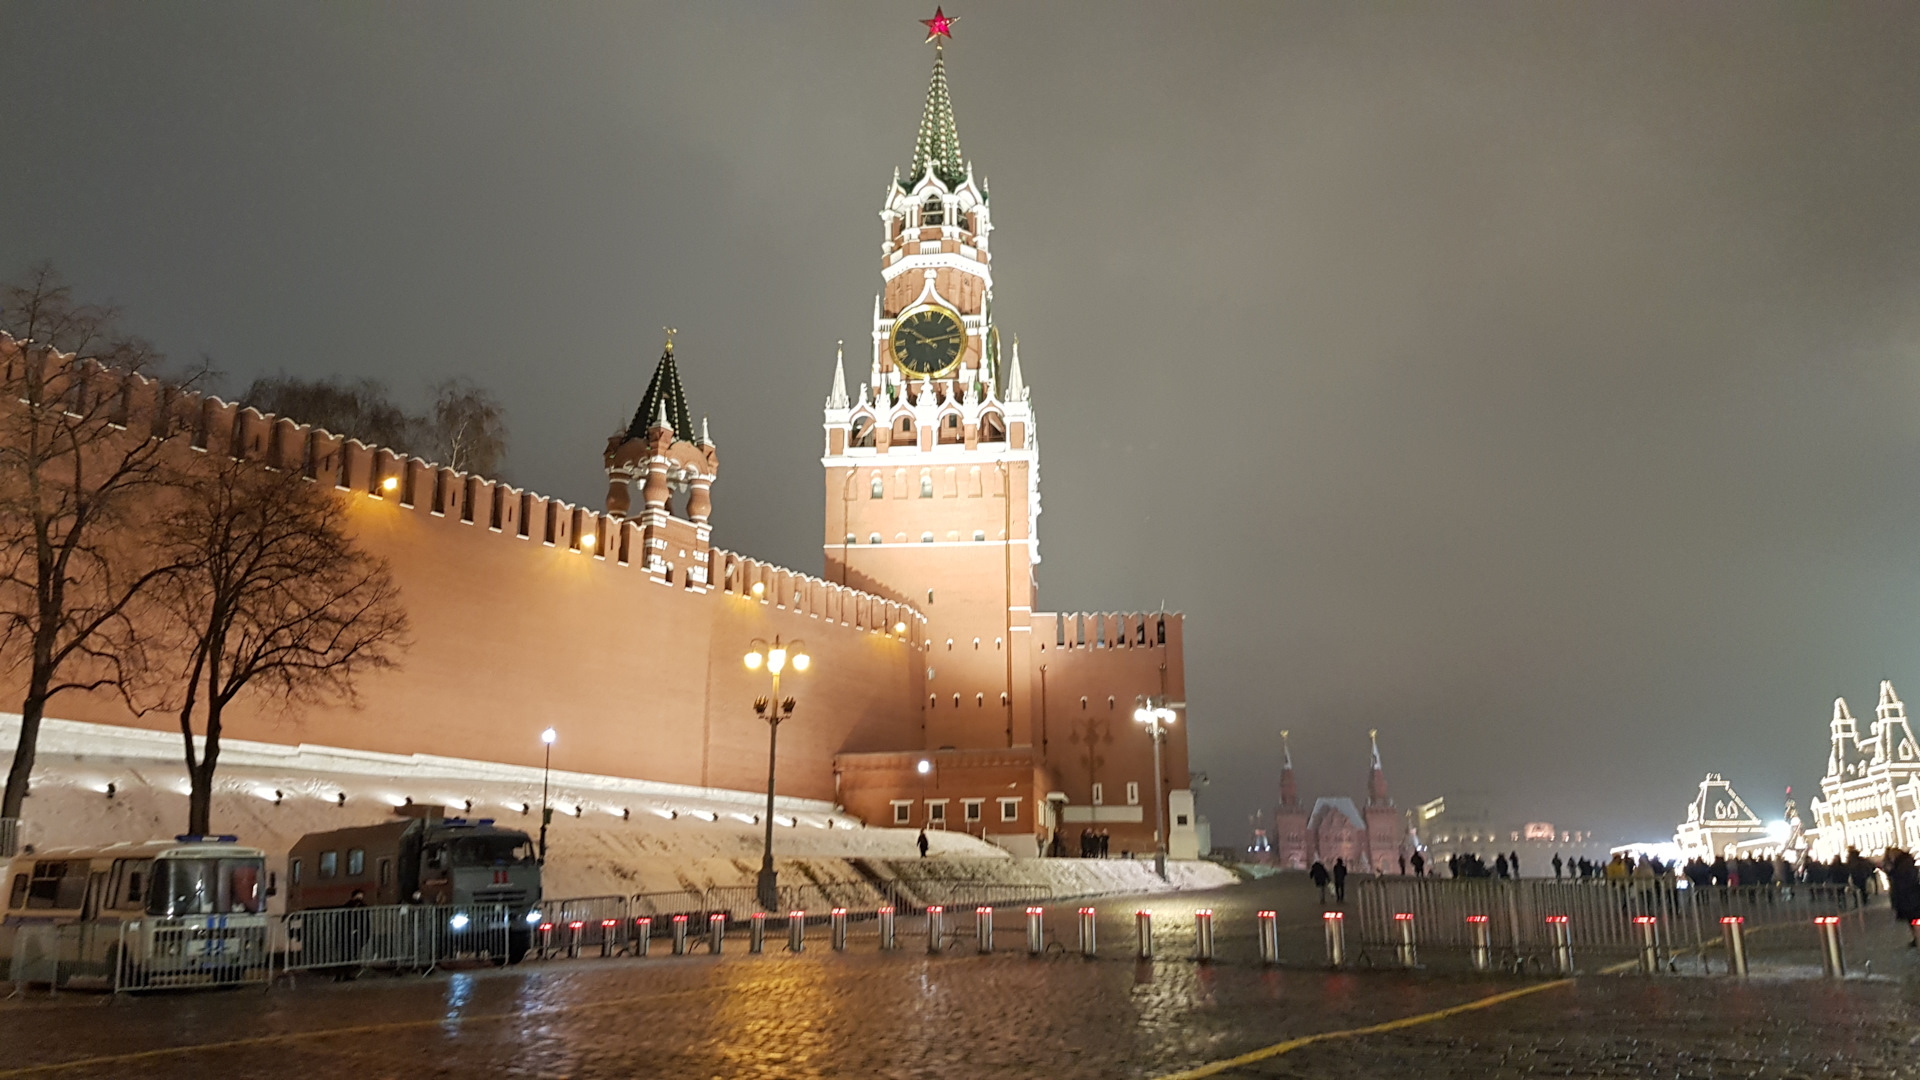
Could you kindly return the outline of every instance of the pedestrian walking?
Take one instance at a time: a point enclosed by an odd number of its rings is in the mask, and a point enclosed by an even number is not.
[[[1408,862],[1406,854],[1402,853],[1398,856],[1399,872],[1401,876],[1406,876],[1408,869]]]
[[[924,858],[928,856],[930,844],[925,828],[924,827],[918,832],[917,845],[920,857]]]
[[[1507,857],[1504,853],[1497,856],[1495,864],[1495,876],[1503,880],[1509,878],[1509,865]]]
[[[1426,862],[1425,858],[1421,852],[1415,851],[1411,859],[1411,863],[1414,873],[1417,878],[1423,878],[1426,866]]]
[[[1509,864],[1512,876],[1516,880],[1521,877],[1520,858],[1517,851],[1509,852]]]
[[[1332,870],[1332,878],[1335,890],[1336,902],[1343,904],[1345,899],[1345,885],[1348,874],[1348,869],[1343,858],[1336,858],[1336,862]]]
[[[1322,862],[1315,860],[1310,870],[1310,878],[1318,888],[1320,902],[1324,905],[1327,899],[1327,888],[1330,878],[1328,870]]]
[[[1552,866],[1554,873],[1554,877],[1556,881],[1562,880],[1563,862],[1561,855],[1556,852],[1552,860]]]
[[[1912,854],[1902,849],[1889,849],[1885,861],[1891,910],[1896,920],[1910,928],[1909,948],[1920,946],[1920,909],[1920,871]]]

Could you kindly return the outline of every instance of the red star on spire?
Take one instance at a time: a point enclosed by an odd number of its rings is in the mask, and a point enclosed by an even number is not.
[[[952,24],[958,21],[957,17],[946,17],[941,7],[937,6],[933,18],[925,20],[919,20],[927,29],[926,42],[934,42],[938,37],[952,38]]]

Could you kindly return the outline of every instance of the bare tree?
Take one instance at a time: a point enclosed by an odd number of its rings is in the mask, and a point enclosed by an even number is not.
[[[507,434],[503,407],[489,392],[465,378],[453,378],[438,383],[432,389],[434,400],[429,421],[432,446],[436,459],[454,470],[495,476],[505,459]]]
[[[373,379],[345,380],[337,377],[315,380],[279,375],[254,379],[241,400],[264,413],[288,417],[370,445],[384,446],[408,457],[430,453],[425,421],[394,403],[385,384]]]
[[[190,781],[189,832],[207,834],[224,709],[251,687],[291,704],[353,698],[358,675],[395,666],[407,645],[408,621],[385,561],[360,550],[348,534],[346,505],[329,491],[296,473],[214,455],[204,468],[180,482],[179,501],[157,537],[177,566],[161,593],[182,639],[183,694],[178,712]],[[204,732],[204,745],[195,752],[196,719]]]
[[[130,415],[128,375],[152,369],[158,358],[146,343],[118,334],[114,308],[78,304],[50,265],[33,269],[24,282],[0,288],[0,327],[15,339],[0,357],[0,640],[14,668],[27,668],[21,728],[0,806],[0,817],[19,818],[34,764],[41,724],[50,700],[67,691],[121,688],[143,668],[143,643],[135,628],[134,605],[167,570],[150,547],[128,542],[128,525],[144,500],[170,481],[164,413],[156,424]]]

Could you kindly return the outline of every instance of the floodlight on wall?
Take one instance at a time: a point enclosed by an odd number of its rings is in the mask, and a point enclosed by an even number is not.
[[[931,772],[932,768],[931,761],[922,758],[916,765],[916,770],[920,775],[925,776]]]
[[[765,592],[765,586],[763,582],[754,582],[750,590],[752,596],[757,599],[762,598]]]
[[[584,532],[579,539],[579,544],[582,549],[591,550],[595,545],[597,537],[595,533],[591,532]]]
[[[381,488],[385,491],[390,493],[398,489],[399,483],[397,477],[389,476],[384,479],[381,484]]]

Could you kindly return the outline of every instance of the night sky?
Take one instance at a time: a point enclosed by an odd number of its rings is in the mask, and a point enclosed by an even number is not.
[[[1905,5],[1630,4],[1016,4],[963,0],[947,61],[963,147],[992,186],[997,319],[1020,339],[1043,449],[1041,605],[1058,610],[1184,610],[1194,765],[1212,777],[1200,798],[1221,842],[1243,842],[1247,812],[1273,798],[1279,728],[1290,727],[1303,794],[1363,795],[1367,728],[1376,727],[1398,802],[1478,790],[1513,817],[1649,840],[1669,835],[1704,771],[1723,771],[1763,818],[1818,781],[1834,696],[1867,718],[1881,677],[1920,699],[1920,202],[1920,9]],[[635,406],[671,322],[693,412],[709,416],[723,466],[714,494],[717,543],[815,573],[821,568],[820,410],[838,338],[851,342],[850,377],[864,379],[885,182],[910,156],[930,64],[915,4],[1,4],[0,276],[49,258],[89,297],[119,301],[129,324],[181,361],[208,354],[238,392],[256,373],[375,375],[416,403],[433,380],[469,374],[509,403],[513,482],[599,506],[602,441]]]

